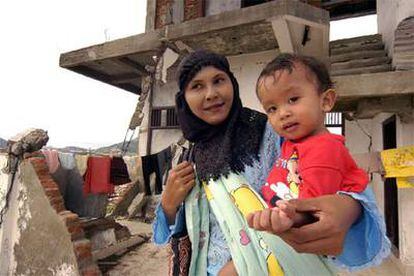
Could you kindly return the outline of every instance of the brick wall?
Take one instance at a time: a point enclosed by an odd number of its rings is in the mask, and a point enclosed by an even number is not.
[[[155,21],[155,28],[157,29],[173,23],[173,17],[174,15],[173,8],[177,8],[181,5],[174,5],[174,0],[156,0]],[[184,20],[185,21],[205,16],[205,0],[184,0]],[[175,0],[178,1],[183,1],[183,0]]]
[[[321,2],[323,1],[319,0],[301,0],[301,2],[303,2],[313,6],[318,7],[320,8],[321,6]]]
[[[79,273],[84,276],[93,276],[102,275],[97,265],[93,262],[92,255],[91,244],[89,240],[85,238],[85,234],[80,221],[78,215],[65,209],[63,199],[59,191],[58,185],[52,178],[49,172],[45,159],[42,155],[37,153],[37,154],[32,155],[27,158],[34,168],[47,197],[48,197],[50,203],[65,224],[70,234],[78,264]]]
[[[172,10],[173,0],[157,0],[156,2],[155,23],[155,28],[157,29],[172,23]]]
[[[205,0],[184,0],[184,21],[195,19],[201,17],[203,17],[205,13]]]

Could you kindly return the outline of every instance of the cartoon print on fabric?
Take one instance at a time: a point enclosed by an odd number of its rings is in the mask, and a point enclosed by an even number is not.
[[[298,171],[298,156],[296,152],[294,152],[287,162],[288,175],[287,176],[287,182],[290,190],[294,198],[298,198],[299,192],[299,186],[301,182],[301,178]]]
[[[250,212],[262,210],[267,207],[257,198],[257,197],[256,193],[251,189],[249,185],[245,184],[239,184],[241,185],[237,188],[232,190],[230,194],[232,200],[237,207],[243,215],[245,218]]]
[[[281,182],[277,182],[276,184],[271,184],[269,185],[268,183],[264,184],[271,187],[269,188],[274,192],[275,192],[278,197],[285,200],[289,200],[294,198],[289,188],[285,183]]]
[[[230,198],[241,213],[245,217],[250,213],[256,211],[262,210],[266,208],[266,206],[263,201],[260,197],[248,184],[242,183],[235,183],[231,183],[234,188],[230,188]],[[267,266],[269,275],[284,275],[282,270],[277,259],[263,240],[263,238],[260,238],[259,243],[260,247],[265,253]],[[240,243],[244,246],[248,245],[251,241],[247,233],[244,229],[241,229],[239,233],[240,235]]]
[[[241,229],[239,233],[240,235],[240,243],[244,246],[248,245],[250,243],[250,239],[248,235],[244,229],[242,229],[242,231]]]
[[[260,238],[259,240],[259,244],[261,247],[267,254],[266,260],[269,273],[269,275],[278,275],[278,273],[280,273],[278,269],[278,263],[276,258],[274,254],[272,254],[272,253],[268,246],[264,241],[263,238]]]
[[[276,183],[265,183],[266,186],[269,186],[272,191],[280,198],[284,200],[288,200],[298,198],[299,194],[299,187],[301,183],[301,178],[299,174],[298,167],[298,156],[295,151],[288,160],[278,160],[279,166],[284,168],[287,170],[286,183],[279,181]]]

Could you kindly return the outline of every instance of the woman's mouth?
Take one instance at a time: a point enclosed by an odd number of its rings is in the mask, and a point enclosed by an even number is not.
[[[216,103],[218,104],[214,104],[209,106],[204,109],[207,111],[217,111],[221,109],[224,105],[224,103]]]

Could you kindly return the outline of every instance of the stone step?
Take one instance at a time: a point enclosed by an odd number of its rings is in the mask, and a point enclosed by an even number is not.
[[[334,55],[330,57],[330,59],[331,63],[342,62],[356,59],[371,58],[378,57],[382,57],[386,56],[386,52],[383,50],[370,50],[372,51],[366,50],[368,51],[360,51],[347,53],[338,55]]]
[[[373,73],[391,71],[392,67],[391,64],[381,64],[381,65],[365,67],[346,69],[331,71],[331,75],[333,76],[348,75],[360,74]]]
[[[398,25],[397,30],[397,31],[402,30],[407,30],[414,29],[414,21],[410,21],[404,22],[404,21]]]
[[[414,24],[413,26],[405,27],[404,28],[398,27],[398,28],[395,32],[395,36],[401,35],[404,36],[406,35],[414,32]]]
[[[385,56],[381,57],[378,57],[362,59],[357,59],[349,61],[344,62],[332,63],[330,68],[334,71],[346,69],[361,68],[385,64],[387,64],[391,62],[390,58],[389,58]]]
[[[414,62],[413,62],[409,64],[396,64],[395,66],[395,70],[400,71],[410,71],[414,70]]]
[[[330,43],[330,47],[333,48],[341,47],[344,45],[360,44],[375,43],[383,40],[381,34],[376,34],[374,35],[364,36],[352,38],[343,39],[332,41]]]
[[[394,47],[394,53],[403,52],[409,51],[413,51],[414,49],[414,43],[410,45],[403,45],[403,46],[401,45]]]
[[[403,38],[405,39],[401,39],[395,40],[394,45],[394,47],[403,46],[414,45],[414,38]]]
[[[414,16],[410,16],[412,17],[405,18],[399,25],[398,28],[403,27],[413,26],[414,24]]]
[[[347,45],[340,48],[331,49],[330,52],[331,56],[349,53],[361,51],[378,50],[383,50],[384,48],[384,44],[381,42],[377,42],[375,43],[370,43],[361,45],[357,45],[349,46]]]
[[[414,54],[412,57],[408,58],[397,58],[393,60],[393,62],[394,66],[400,70],[404,69],[405,70],[411,70],[411,69],[414,65]]]
[[[411,31],[397,32],[395,35],[394,40],[396,41],[402,39],[414,39],[414,33],[410,30]]]
[[[394,53],[393,58],[394,63],[396,63],[398,61],[410,60],[410,61],[414,60],[414,50],[411,51],[397,52]]]

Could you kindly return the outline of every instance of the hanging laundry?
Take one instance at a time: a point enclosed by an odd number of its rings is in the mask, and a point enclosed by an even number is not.
[[[405,146],[400,148],[385,150],[381,152],[381,157],[383,165],[385,169],[386,173],[385,177],[389,178],[393,177],[397,177],[397,188],[414,188],[414,146]]]
[[[127,168],[129,176],[132,182],[136,182],[141,176],[142,178],[142,166],[141,157],[139,156],[124,156],[123,159],[125,161]]]
[[[45,157],[47,165],[48,165],[49,171],[52,175],[57,170],[60,165],[59,159],[58,157],[58,153],[56,150],[46,149],[41,149],[42,152]]]
[[[150,185],[150,175],[155,172],[155,194],[160,194],[162,191],[162,186],[166,179],[166,174],[171,167],[171,159],[172,161],[171,148],[169,147],[158,153],[142,157],[142,165],[144,180],[145,189],[146,195],[151,195],[152,193]]]
[[[110,181],[110,177],[111,157],[105,157],[89,156],[87,163],[87,168],[86,172],[84,176],[84,180],[85,180],[83,189],[84,195],[93,194],[108,194],[114,192],[114,187]]]
[[[113,157],[111,161],[110,176],[110,182],[115,185],[120,185],[125,184],[131,182],[131,180],[129,176],[127,166],[125,162],[122,157]]]
[[[157,156],[158,166],[161,173],[161,177],[162,185],[165,185],[166,183],[168,171],[171,169],[172,165],[172,155],[171,146],[167,148],[159,153],[158,154]],[[160,187],[159,193],[163,192],[162,191],[162,187]]]
[[[67,210],[69,210],[79,215],[79,216],[83,216],[83,212],[85,200],[83,196],[83,180],[76,167],[70,170],[61,166],[51,175],[53,179],[58,185],[62,196],[64,200],[64,204]]]
[[[61,166],[65,168],[70,170],[73,169],[76,165],[75,159],[73,153],[69,153],[59,152],[58,155],[59,155],[59,159]]]
[[[75,154],[75,156],[76,166],[81,176],[83,176],[85,173],[87,169],[87,162],[89,155],[81,154]]]
[[[142,156],[142,164],[144,181],[145,193],[147,195],[151,195],[150,176],[153,173],[157,174],[156,175],[155,179],[156,183],[156,187],[162,186],[162,183],[160,177],[157,177],[158,173],[158,164],[157,159],[155,154],[152,155]]]

